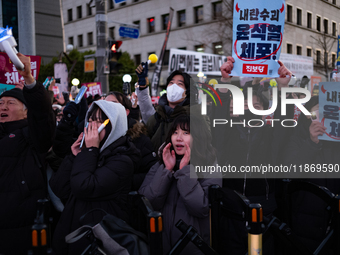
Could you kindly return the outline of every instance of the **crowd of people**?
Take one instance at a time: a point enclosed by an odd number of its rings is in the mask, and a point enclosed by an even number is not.
[[[148,199],[155,210],[163,214],[163,240],[164,254],[168,253],[182,234],[174,225],[181,219],[187,224],[193,226],[206,243],[210,244],[209,211],[209,188],[212,184],[236,191],[245,196],[253,203],[261,203],[265,217],[279,215],[281,193],[280,179],[254,178],[246,174],[241,178],[229,178],[221,173],[211,176],[193,171],[193,162],[211,165],[231,165],[235,166],[269,164],[340,163],[338,155],[340,148],[337,143],[321,141],[317,138],[326,130],[320,122],[312,122],[310,118],[302,113],[295,128],[266,125],[260,127],[248,126],[213,126],[210,119],[232,119],[236,121],[262,118],[251,113],[245,99],[245,114],[240,116],[233,113],[233,98],[229,90],[217,88],[217,92],[226,103],[221,107],[211,108],[207,116],[201,116],[201,106],[194,99],[198,93],[191,76],[183,71],[174,71],[167,79],[167,93],[160,98],[157,106],[153,107],[149,94],[146,63],[142,63],[136,70],[139,80],[132,101],[123,93],[116,91],[108,93],[105,98],[98,96],[88,100],[83,97],[78,105],[65,94],[53,100],[53,92],[48,90],[31,75],[29,58],[19,53],[18,56],[26,68],[19,72],[26,82],[0,95],[0,190],[2,206],[0,210],[0,254],[26,254],[31,248],[31,230],[36,214],[37,199],[48,197],[53,204],[52,249],[54,254],[81,254],[90,242],[85,238],[71,244],[65,243],[65,236],[85,224],[98,223],[104,215],[96,210],[80,221],[81,216],[97,207],[129,223],[127,200],[129,191],[137,191]],[[314,247],[327,230],[323,224],[326,217],[322,205],[307,212],[307,208],[316,201],[307,194],[302,193],[294,198],[294,203],[300,205],[294,214],[294,221],[302,224],[298,235],[306,246]],[[225,234],[225,254],[246,254],[248,241],[245,221],[229,219]],[[256,110],[268,110],[269,103],[257,78],[246,83],[245,87],[252,87],[252,103]],[[220,83],[230,83],[234,60],[230,56],[222,66]],[[278,89],[288,86],[292,73],[279,61]],[[310,181],[328,188],[331,192],[338,194],[340,187],[339,179],[314,179]],[[274,238],[269,236],[263,247],[263,254],[278,254]],[[181,254],[203,254],[196,246],[189,242]],[[318,98],[314,96],[305,106],[309,112],[318,107]],[[280,102],[273,118],[282,119]],[[293,119],[294,109],[287,106],[287,115]],[[309,227],[308,231],[301,230]]]

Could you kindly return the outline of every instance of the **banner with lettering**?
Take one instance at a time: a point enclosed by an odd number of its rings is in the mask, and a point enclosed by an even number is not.
[[[15,88],[15,85],[0,84],[0,95],[5,91]]]
[[[2,52],[0,52],[0,83],[3,84],[14,84],[19,82],[20,80],[24,80],[18,72],[16,68],[9,58],[7,54]],[[38,79],[41,61],[41,57],[39,56],[33,56],[27,55],[31,60],[31,72],[33,76],[36,80]]]
[[[231,74],[233,76],[264,77],[278,77],[278,70],[279,66],[278,62],[280,55],[283,37],[285,18],[285,0],[274,0],[270,1],[264,0],[234,0],[233,27],[233,42],[232,55],[235,60],[234,67]]]
[[[206,75],[212,75],[221,76],[220,68],[225,61],[227,61],[227,57],[215,54],[203,53],[192,51],[180,50],[171,48],[170,50],[168,70],[170,74],[171,73],[176,70],[180,70],[187,73],[192,74],[197,74],[198,72],[202,72]]]
[[[319,121],[327,128],[322,136],[318,136],[320,140],[335,141],[340,142],[340,122],[339,118],[340,96],[340,83],[336,82],[321,82],[319,85]]]
[[[82,83],[81,86],[87,86],[88,89],[86,91],[84,95],[85,99],[86,98],[91,95],[94,96],[97,94],[102,95],[101,84],[100,82],[92,82],[90,83]]]

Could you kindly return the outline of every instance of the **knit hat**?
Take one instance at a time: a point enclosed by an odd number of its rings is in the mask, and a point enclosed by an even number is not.
[[[18,88],[12,88],[14,89],[7,90],[3,92],[0,96],[0,100],[3,97],[12,97],[17,99],[23,103],[25,106],[26,104],[26,102],[24,97],[23,94],[22,90]]]

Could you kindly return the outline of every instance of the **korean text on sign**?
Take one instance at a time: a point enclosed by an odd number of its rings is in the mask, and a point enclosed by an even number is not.
[[[238,76],[263,77],[277,77],[279,65],[277,61],[280,55],[283,36],[285,16],[285,0],[279,0],[270,1],[262,0],[258,1],[248,0],[238,0],[234,1],[233,36],[233,50],[232,55],[235,60],[234,67],[231,75]]]
[[[318,136],[320,140],[336,141],[340,142],[340,114],[339,116],[340,110],[340,82],[323,82],[319,84],[319,121],[327,128],[322,136]]]

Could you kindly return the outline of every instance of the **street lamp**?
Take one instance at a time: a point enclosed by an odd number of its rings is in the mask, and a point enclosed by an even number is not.
[[[124,95],[126,95],[127,96],[131,94],[131,88],[130,83],[132,79],[131,75],[127,74],[125,74],[122,79],[123,79],[123,91]]]
[[[74,86],[78,86],[80,82],[79,79],[75,78],[73,80],[72,78],[71,84]]]

